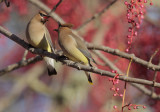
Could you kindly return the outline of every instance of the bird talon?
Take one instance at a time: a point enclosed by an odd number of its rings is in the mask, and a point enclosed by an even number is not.
[[[75,62],[74,65],[77,66],[78,70],[82,69],[81,68],[78,62]]]

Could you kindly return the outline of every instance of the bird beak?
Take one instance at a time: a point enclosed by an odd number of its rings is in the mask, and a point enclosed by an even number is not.
[[[57,29],[52,30],[58,32],[58,29]]]
[[[47,19],[51,16],[47,15],[43,17],[44,19],[48,21]]]
[[[50,16],[47,15],[43,17],[41,21],[42,23],[43,21],[43,24],[47,22]]]
[[[58,27],[61,27],[61,24],[58,20],[57,24],[58,22]]]

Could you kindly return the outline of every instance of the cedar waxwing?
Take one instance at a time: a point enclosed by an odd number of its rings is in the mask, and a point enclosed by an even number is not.
[[[85,65],[92,66],[90,62],[90,60],[94,62],[95,62],[91,56],[91,55],[84,42],[77,36],[73,33],[71,29],[73,26],[72,24],[68,23],[66,24],[59,24],[59,27],[57,31],[58,31],[58,41],[61,48],[65,56],[66,56],[71,60],[75,62],[79,62]],[[86,75],[88,79],[89,83],[93,84],[92,83],[92,80],[90,74],[87,72],[85,72]]]
[[[45,23],[49,17],[44,11],[41,11],[33,17],[30,21],[27,26],[26,33],[26,37],[29,43],[33,46],[37,48],[40,48],[49,52],[53,52],[54,50],[52,43],[52,41],[49,33],[45,25]],[[52,75],[56,75],[57,73],[54,67],[54,59],[47,57],[43,57],[47,65],[48,72],[49,76]]]
[[[6,6],[9,7],[10,6],[10,2],[9,2],[6,0],[0,0],[0,3],[5,2]]]

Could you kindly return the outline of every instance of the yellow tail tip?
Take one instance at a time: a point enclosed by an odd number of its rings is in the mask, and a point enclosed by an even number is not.
[[[88,81],[89,83],[89,84],[93,85],[93,82]]]

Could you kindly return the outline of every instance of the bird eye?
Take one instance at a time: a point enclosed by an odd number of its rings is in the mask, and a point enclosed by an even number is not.
[[[41,17],[47,16],[45,14],[39,13]]]

